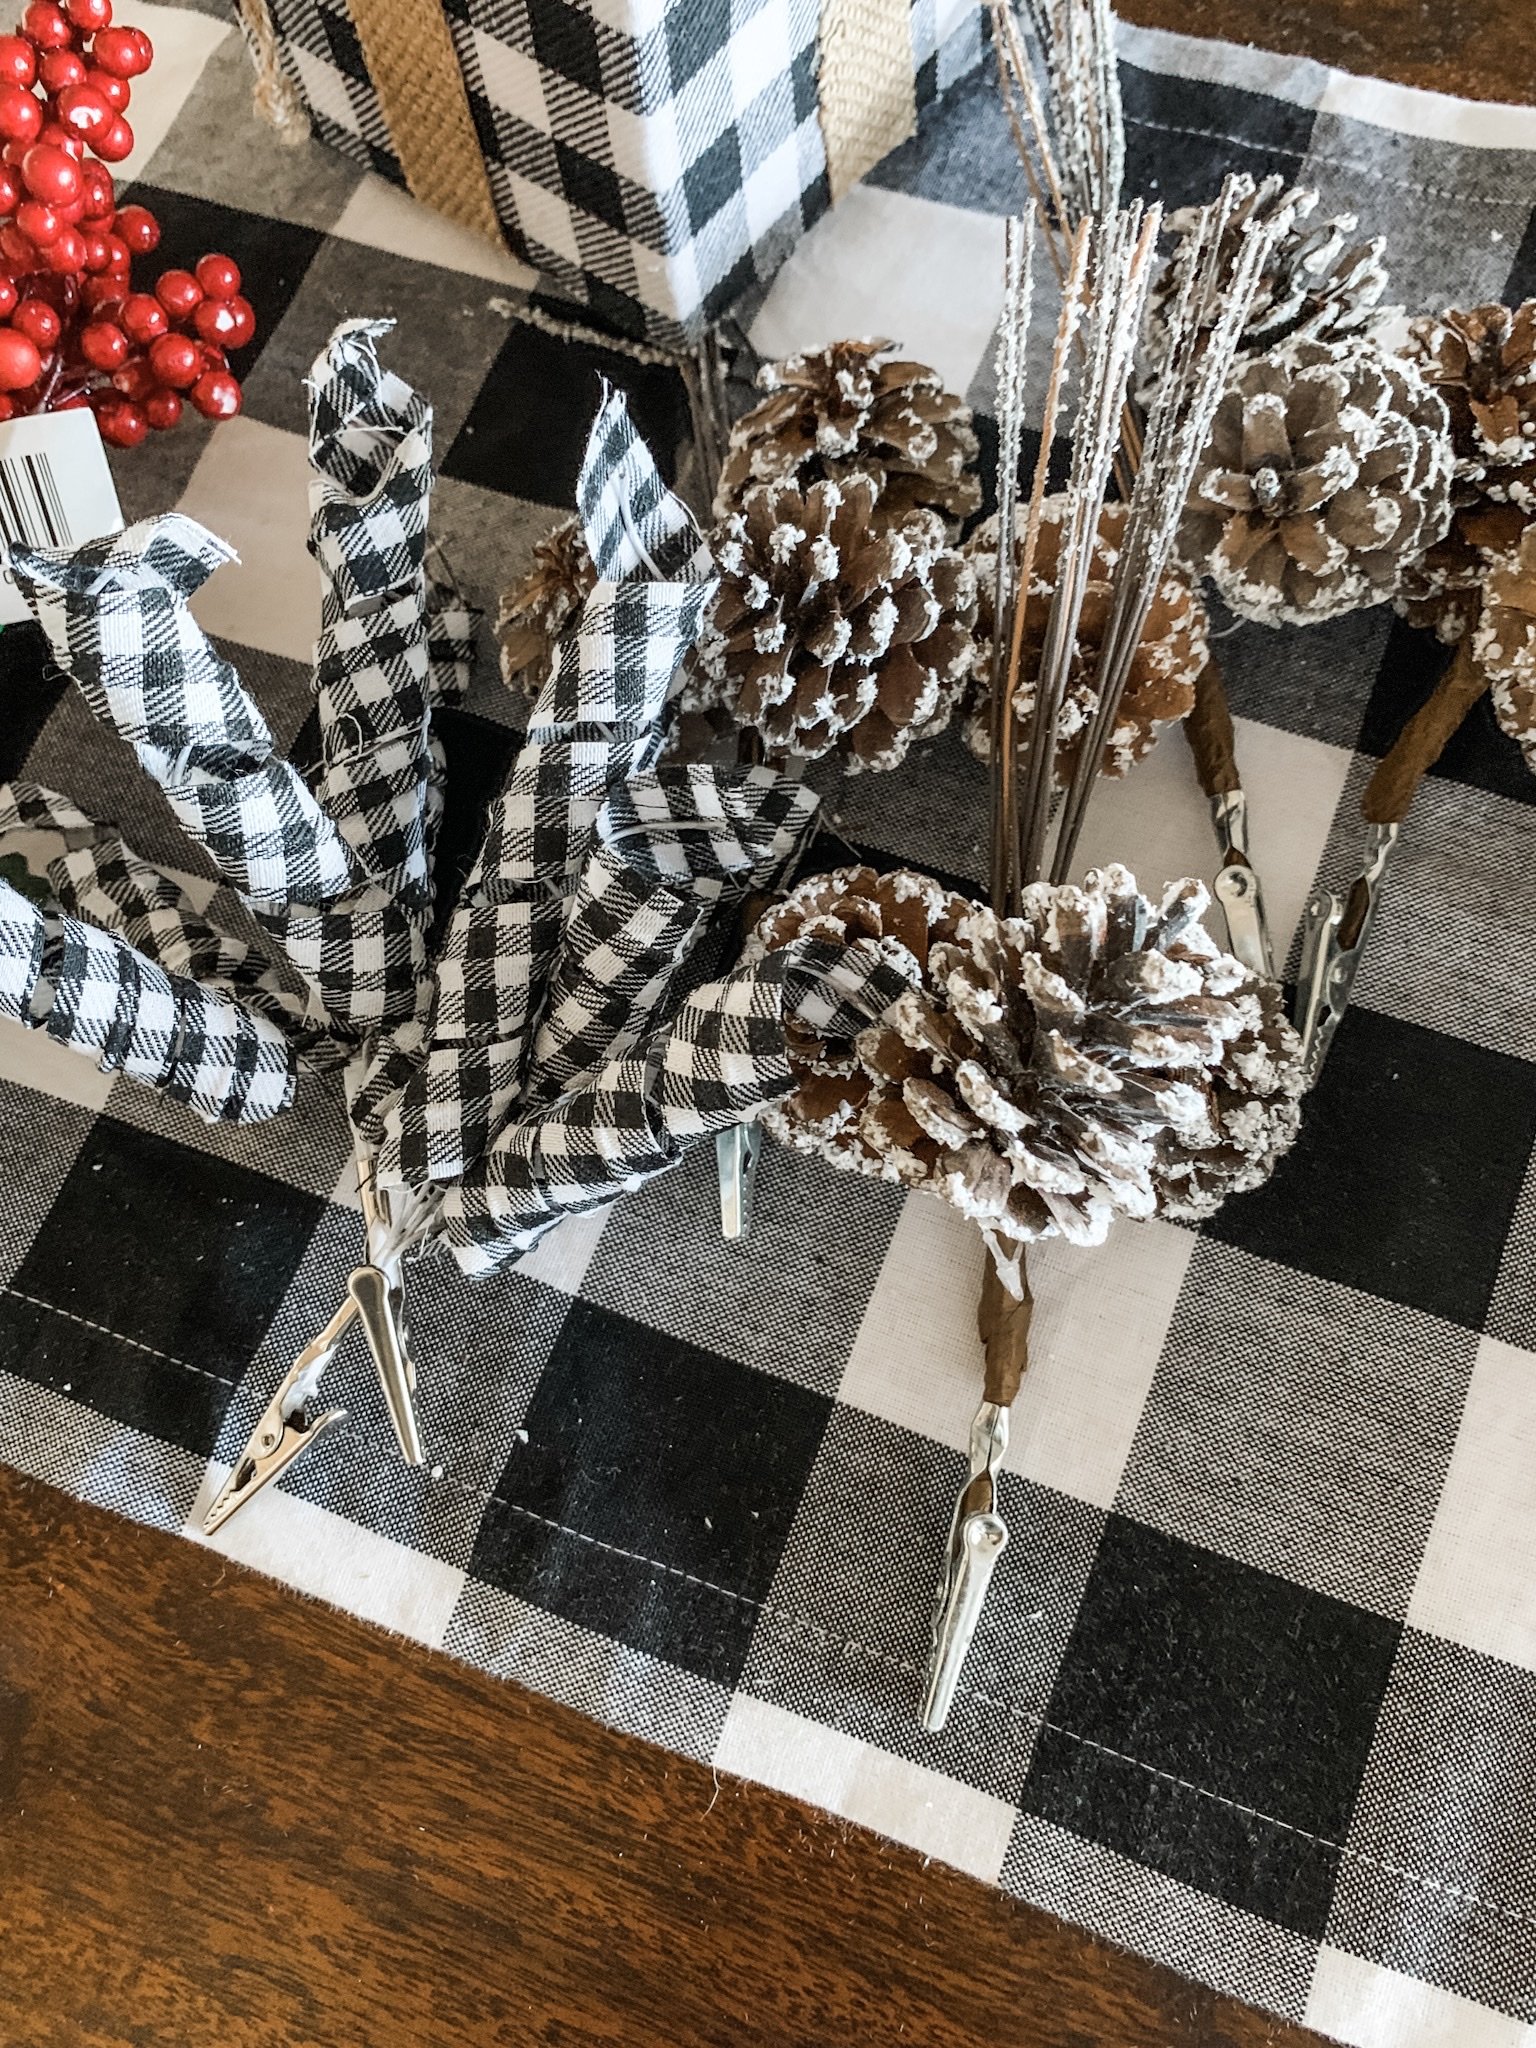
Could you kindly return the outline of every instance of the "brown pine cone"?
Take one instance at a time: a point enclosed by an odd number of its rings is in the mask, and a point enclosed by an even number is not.
[[[1181,552],[1197,573],[1209,574],[1232,611],[1263,625],[1307,624],[1386,600],[1394,594],[1411,563],[1444,535],[1450,516],[1451,449],[1444,404],[1413,366],[1359,340],[1336,345],[1301,340],[1240,363],[1219,405],[1180,531]]]
[[[1158,1163],[1159,1212],[1178,1221],[1199,1222],[1213,1214],[1230,1195],[1246,1192],[1266,1181],[1279,1157],[1289,1150],[1299,1130],[1305,1081],[1299,1040],[1286,1015],[1279,985],[1249,976],[1239,993],[1245,1021],[1242,1030],[1225,1044],[1221,1059],[1207,1074],[1219,1135],[1216,1145],[1201,1150],[1165,1140]]]
[[[1522,748],[1527,764],[1536,772],[1536,524],[1527,525],[1518,548],[1495,560],[1487,573],[1480,616],[1472,640],[1473,657],[1490,680],[1492,700],[1500,725]]]
[[[763,366],[757,382],[768,396],[734,424],[717,492],[715,515],[721,521],[738,511],[753,485],[791,483],[803,489],[821,480],[869,477],[878,492],[878,515],[884,523],[899,524],[915,508],[939,513],[951,537],[980,503],[980,485],[975,473],[978,445],[970,410],[959,396],[945,390],[937,373],[916,362],[895,359],[895,345],[884,340],[847,340]]]
[[[1480,584],[1492,558],[1517,548],[1526,525],[1536,514],[1536,299],[1514,310],[1494,303],[1412,322],[1409,354],[1446,403],[1455,461],[1450,531],[1411,568],[1397,605],[1411,624],[1432,628],[1448,644],[1460,639],[1475,621]]]
[[[869,478],[854,476],[841,483],[823,480],[803,493],[792,485],[759,487],[714,537],[719,589],[699,647],[702,666],[723,688],[736,720],[760,731],[769,749],[814,758],[841,747],[853,768],[888,769],[900,763],[913,741],[941,730],[951,716],[970,663],[976,600],[974,575],[962,556],[946,545],[942,521],[932,512],[911,512],[898,528],[874,522],[875,490]]]
[[[573,515],[562,522],[534,546],[530,567],[522,582],[503,592],[496,621],[502,677],[509,687],[533,702],[550,673],[554,647],[573,628],[597,579],[579,519]]]
[[[1382,262],[1384,237],[1353,241],[1359,218],[1350,212],[1311,223],[1320,195],[1312,188],[1288,189],[1279,173],[1257,182],[1245,176],[1246,195],[1235,209],[1223,239],[1217,276],[1229,274],[1249,222],[1270,216],[1278,205],[1290,208],[1292,227],[1280,238],[1261,277],[1238,344],[1239,357],[1264,352],[1290,340],[1338,341],[1371,331],[1389,315],[1379,304],[1389,280]],[[1145,349],[1146,367],[1136,391],[1144,406],[1150,406],[1167,352],[1169,319],[1186,284],[1194,251],[1192,238],[1204,209],[1185,206],[1168,214],[1165,226],[1176,242],[1149,295]],[[1201,310],[1200,325],[1206,332],[1215,326],[1223,307],[1214,297]]]
[[[769,1112],[768,1127],[785,1142],[844,1168],[939,1193],[980,1225],[995,1245],[1059,1235],[1082,1245],[1102,1241],[1113,1215],[1188,1214],[1261,1177],[1294,1132],[1294,1120],[1276,1108],[1299,1094],[1299,1046],[1270,992],[1212,942],[1198,920],[1209,899],[1198,882],[1174,884],[1158,907],[1140,895],[1126,869],[1111,866],[1077,887],[1038,884],[1026,892],[1023,917],[1007,920],[919,875],[849,868],[805,881],[759,923],[753,950],[771,950],[806,936],[840,945],[873,938],[904,963],[914,985],[880,1024],[836,1043],[801,1023],[789,1040],[798,1086]]]
[[[1208,622],[1204,602],[1185,571],[1171,563],[1154,599],[1103,756],[1101,773],[1119,777],[1152,749],[1164,725],[1187,716],[1194,704],[1196,680],[1209,658]],[[1112,574],[1125,528],[1128,507],[1114,502],[1103,507],[1058,727],[1057,780],[1067,785],[1086,729],[1097,707],[1095,670],[1109,618]],[[978,603],[974,691],[966,713],[965,737],[972,751],[985,762],[991,755],[993,613],[998,528],[995,515],[974,533],[965,550],[976,572]],[[1025,613],[1021,683],[1015,697],[1017,731],[1026,732],[1058,569],[1065,498],[1045,500]],[[1017,530],[1022,533],[1025,514],[1019,513]]]

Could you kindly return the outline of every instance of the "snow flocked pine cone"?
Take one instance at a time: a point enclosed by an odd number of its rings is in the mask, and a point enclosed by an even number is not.
[[[574,628],[586,599],[596,584],[596,570],[587,548],[579,518],[573,516],[561,522],[534,546],[530,567],[523,581],[503,592],[496,621],[502,677],[510,688],[525,695],[531,705],[550,673],[554,647]]]
[[[1187,716],[1195,702],[1195,682],[1209,660],[1208,622],[1204,603],[1188,574],[1170,563],[1151,606],[1114,725],[1106,742],[1100,772],[1119,777],[1151,750],[1164,725]],[[1109,503],[1102,512],[1058,727],[1057,779],[1064,786],[1069,780],[1085,729],[1098,706],[1093,674],[1109,617],[1112,574],[1128,512],[1122,503]],[[1027,729],[1059,562],[1064,498],[1045,500],[1025,612],[1020,685],[1014,701],[1019,735]],[[998,529],[995,515],[973,533],[966,551],[977,573],[978,615],[974,692],[967,709],[964,737],[982,761],[991,755],[993,607]],[[1022,534],[1025,514],[1019,513],[1017,529]]]
[[[1527,525],[1518,548],[1495,560],[1486,575],[1480,615],[1472,639],[1472,656],[1490,680],[1494,708],[1502,728],[1521,745],[1528,766],[1536,773],[1536,524]]]
[[[1333,345],[1302,340],[1240,363],[1217,409],[1210,440],[1198,466],[1180,534],[1181,552],[1195,572],[1209,575],[1233,611],[1262,625],[1307,624],[1391,599],[1413,561],[1443,536],[1450,518],[1451,449],[1444,403],[1414,366],[1360,340]]]
[[[980,485],[975,472],[978,444],[970,410],[961,397],[946,391],[937,373],[921,364],[896,358],[894,343],[867,339],[843,341],[763,366],[757,381],[768,396],[734,424],[717,492],[715,516],[723,521],[739,509],[754,485],[790,483],[804,489],[820,480],[867,476],[877,486],[879,519],[897,524],[913,509],[928,509],[940,515],[951,538],[980,503]]]
[[[1492,558],[1512,552],[1536,512],[1536,299],[1514,309],[1492,303],[1413,321],[1409,354],[1447,405],[1455,464],[1450,531],[1415,564],[1405,582],[1397,604],[1411,624],[1432,628],[1447,644],[1459,640],[1475,621],[1482,581]]]
[[[1278,206],[1290,210],[1293,224],[1277,243],[1259,283],[1238,344],[1239,359],[1294,340],[1337,342],[1372,330],[1389,316],[1379,303],[1389,283],[1383,263],[1384,237],[1354,240],[1359,218],[1351,212],[1312,222],[1319,196],[1313,188],[1288,188],[1280,174],[1257,181],[1243,176],[1246,193],[1235,209],[1223,239],[1220,276],[1235,262],[1248,222],[1271,217]],[[1194,251],[1193,234],[1204,208],[1186,207],[1171,212],[1164,225],[1176,241],[1150,293],[1145,350],[1147,366],[1136,391],[1143,405],[1150,405],[1167,351],[1169,318],[1186,283]],[[1223,306],[1215,300],[1203,307],[1200,325],[1207,331],[1215,325]]]
[[[1259,1184],[1295,1135],[1302,1082],[1299,1047],[1274,986],[1261,983],[1214,944],[1199,921],[1209,898],[1199,882],[1174,883],[1157,906],[1141,895],[1127,870],[1113,865],[1078,886],[1037,884],[1025,892],[1022,917],[1006,920],[919,874],[848,868],[806,880],[760,921],[751,950],[772,950],[806,936],[840,945],[874,939],[913,984],[885,1019],[850,1041],[829,1042],[804,1023],[791,1027],[789,1050],[798,1085],[768,1113],[768,1128],[783,1141],[847,1169],[939,1193],[980,1225],[1004,1261],[1007,1244],[1060,1235],[1081,1245],[1102,1242],[1113,1216],[1207,1216],[1227,1194]]]
[[[969,669],[976,604],[975,578],[966,560],[947,545],[942,523],[934,512],[911,511],[898,527],[875,521],[876,491],[870,479],[858,475],[839,482],[758,487],[715,535],[713,544],[720,582],[698,649],[704,670],[719,683],[738,722],[758,729],[770,750],[815,758],[840,747],[853,768],[887,769],[898,765],[913,742],[947,725]]]

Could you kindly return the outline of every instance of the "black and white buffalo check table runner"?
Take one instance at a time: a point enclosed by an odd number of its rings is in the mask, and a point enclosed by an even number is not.
[[[770,1151],[750,1242],[722,1243],[707,1153],[598,1219],[566,1223],[514,1269],[469,1286],[443,1261],[413,1276],[427,1466],[402,1467],[361,1345],[326,1376],[351,1417],[220,1533],[221,1549],[304,1589],[681,1752],[803,1795],[1213,1984],[1363,2048],[1511,2048],[1536,2038],[1536,1164],[1536,782],[1479,712],[1418,798],[1366,967],[1292,1158],[1206,1228],[1123,1227],[1102,1252],[1040,1251],[1036,1345],[1002,1489],[1011,1538],[946,1735],[916,1727],[930,1600],[977,1389],[978,1240],[944,1206]],[[241,419],[157,439],[117,464],[126,516],[185,510],[239,549],[197,600],[283,743],[304,750],[319,589],[308,555],[302,374],[343,315],[394,316],[384,355],[437,409],[436,530],[461,581],[486,604],[570,500],[602,373],[621,386],[662,459],[684,439],[685,405],[672,372],[520,319],[533,278],[331,152],[284,146],[250,117],[245,54],[222,16],[140,5],[160,58],[135,100],[136,172],[175,261],[211,245],[236,255],[261,318]],[[12,1464],[142,1520],[190,1533],[279,1376],[331,1312],[359,1239],[347,1128],[335,1086],[302,1081],[297,1112],[254,1131],[218,1129],[9,1028],[0,1045],[0,1453]],[[1130,188],[1175,204],[1207,197],[1226,165],[1304,179],[1390,239],[1393,294],[1411,309],[1536,293],[1536,109],[1471,106],[1233,47],[1124,30]],[[988,412],[1004,215],[1024,194],[988,79],[981,74],[804,242],[749,314],[764,353],[860,332],[895,335]],[[1281,638],[1246,626],[1220,641],[1276,927],[1293,933],[1308,888],[1350,869],[1359,784],[1444,657],[1378,610]],[[144,851],[213,886],[133,762],[43,661],[32,631],[0,634],[0,772],[62,789]],[[836,801],[838,829],[872,856],[978,877],[982,775],[951,737],[899,775],[852,780]],[[1209,828],[1177,734],[1092,816],[1087,858],[1122,857],[1149,883],[1211,867]],[[464,863],[512,745],[511,706],[486,647],[465,705],[440,719],[450,770],[443,859]]]

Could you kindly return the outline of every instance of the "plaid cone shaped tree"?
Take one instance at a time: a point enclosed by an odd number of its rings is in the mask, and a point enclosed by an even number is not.
[[[322,623],[314,670],[322,765],[314,788],[278,753],[261,712],[193,619],[187,600],[232,553],[206,530],[178,514],[147,521],[71,552],[12,552],[15,579],[92,713],[124,739],[226,886],[199,917],[181,888],[56,794],[28,784],[0,791],[0,824],[40,826],[63,835],[68,852],[50,865],[50,883],[64,918],[99,926],[115,943],[79,940],[70,926],[44,936],[49,958],[70,944],[89,971],[95,996],[24,1007],[56,1037],[169,1092],[205,1116],[249,1122],[289,1106],[298,1065],[331,1067],[355,1055],[372,1032],[410,1016],[420,1003],[432,906],[430,843],[441,808],[442,757],[431,736],[431,708],[462,694],[469,675],[473,615],[424,570],[431,453],[431,408],[378,364],[374,340],[389,323],[347,322],[336,332],[311,371],[312,549],[322,576]],[[166,1003],[155,973],[192,983],[172,987],[186,1017],[161,1069],[151,1055],[126,1056],[133,1029],[123,1020],[107,1039],[88,1022],[112,1000],[119,1020],[131,1019],[142,992],[156,992],[140,1030],[148,1049]],[[5,896],[9,956],[35,939],[35,905],[21,911]]]
[[[677,1162],[687,1144],[751,1117],[793,1083],[783,1038],[786,1008],[849,1005],[862,1022],[882,1013],[904,986],[879,957],[815,948],[696,987],[695,964],[724,907],[780,877],[810,822],[816,799],[799,782],[763,768],[657,767],[673,680],[714,590],[708,555],[685,508],[665,488],[618,395],[607,395],[590,436],[578,490],[580,524],[598,577],[573,632],[560,644],[475,867],[454,910],[436,964],[436,995],[424,1043],[413,1025],[384,1045],[366,1089],[385,1185],[438,1190],[434,1228],[466,1273],[486,1272],[527,1250],[564,1214],[595,1209]]]

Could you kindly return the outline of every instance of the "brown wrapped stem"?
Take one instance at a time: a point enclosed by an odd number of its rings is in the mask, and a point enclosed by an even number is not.
[[[1236,761],[1234,726],[1223,678],[1213,654],[1195,681],[1195,706],[1185,721],[1185,730],[1203,792],[1213,798],[1241,788],[1241,778]]]
[[[984,1347],[984,1400],[1005,1406],[1011,1404],[1018,1394],[1028,1363],[1028,1339],[1033,1307],[1021,1245],[1019,1269],[1024,1288],[1023,1300],[1016,1300],[1002,1285],[994,1259],[988,1257],[978,1307],[978,1331]]]
[[[1401,823],[1406,817],[1419,783],[1437,760],[1476,702],[1490,686],[1489,679],[1473,657],[1469,640],[1463,637],[1450,666],[1425,704],[1413,715],[1372,774],[1362,797],[1362,815],[1372,824]]]

